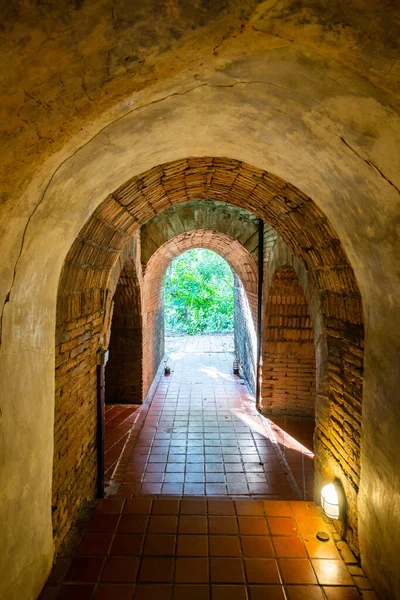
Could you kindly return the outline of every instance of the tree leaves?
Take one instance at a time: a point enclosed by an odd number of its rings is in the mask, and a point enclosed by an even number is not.
[[[172,261],[168,268],[164,281],[164,295],[165,327],[168,332],[187,334],[227,332],[233,330],[234,297],[233,293],[234,285],[232,272],[227,262],[221,256],[209,250],[196,248],[184,253]]]

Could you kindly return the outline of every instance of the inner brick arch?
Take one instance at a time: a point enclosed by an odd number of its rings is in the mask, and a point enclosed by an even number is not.
[[[164,352],[164,276],[169,265],[177,256],[192,248],[206,248],[217,253],[228,262],[234,274],[235,282],[235,309],[240,312],[243,320],[243,329],[241,333],[247,339],[250,350],[249,362],[244,366],[245,375],[250,381],[254,380],[255,366],[257,306],[257,266],[254,259],[239,241],[219,232],[207,230],[193,230],[176,236],[158,248],[143,267],[144,274],[143,283],[144,329],[144,341],[143,346],[146,369],[144,377],[144,386],[147,390],[154,376]]]
[[[142,318],[140,289],[135,267],[132,258],[128,258],[120,275],[113,299],[113,305],[109,349],[109,356],[105,372],[105,403],[123,403],[140,404],[143,399],[142,352]]]
[[[262,337],[263,350],[262,381],[262,411],[272,415],[281,415],[311,417],[315,416],[316,367],[313,329],[306,296],[294,268],[288,265],[278,267],[273,276],[266,301],[264,323]]]
[[[58,340],[62,344],[72,330],[90,319],[96,326],[103,321],[107,300],[107,280],[121,250],[139,227],[164,209],[189,200],[210,199],[228,203],[249,210],[276,229],[293,253],[311,274],[317,287],[327,333],[326,351],[320,362],[324,365],[323,384],[318,390],[315,447],[320,483],[337,477],[343,482],[349,506],[348,539],[354,550],[358,548],[356,507],[360,470],[360,453],[363,345],[364,336],[361,297],[355,277],[338,237],[325,216],[312,200],[292,185],[269,173],[239,161],[226,158],[199,157],[180,160],[157,166],[139,176],[134,177],[104,200],[89,218],[67,255],[60,280],[57,316]],[[74,382],[56,372],[56,383],[62,394],[56,402],[74,393]],[[91,348],[85,350],[84,359],[96,350],[100,335],[94,327]],[[92,494],[91,486],[81,492],[81,501]],[[344,426],[343,414],[351,416],[352,427]],[[76,431],[76,436],[86,439],[87,432]],[[334,428],[341,430],[342,436],[338,441]],[[93,397],[95,388],[86,392]],[[67,514],[66,519],[72,520],[73,514]],[[80,501],[78,497],[74,499],[75,505]]]

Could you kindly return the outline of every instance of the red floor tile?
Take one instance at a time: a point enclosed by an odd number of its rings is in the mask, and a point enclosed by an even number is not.
[[[126,500],[125,504],[123,508],[123,514],[149,514],[151,511],[152,499],[148,498],[136,498],[132,499]]]
[[[297,535],[297,531],[295,521],[290,517],[269,517],[267,518],[269,528],[272,535],[277,535],[292,536]]]
[[[263,501],[265,514],[269,517],[293,517],[292,512],[289,503],[286,501],[282,501],[267,500]]]
[[[173,577],[174,562],[172,558],[160,557],[144,557],[140,568],[139,579],[140,582],[171,582]]]
[[[324,591],[328,600],[361,600],[361,596],[359,591],[354,587],[323,587]]]
[[[79,557],[81,558],[76,558],[72,561],[66,577],[66,581],[79,582],[96,582],[99,576],[103,563],[103,558],[99,558]]]
[[[246,587],[243,585],[213,585],[211,589],[212,589],[212,600],[247,600],[247,596]]]
[[[208,500],[208,511],[209,515],[228,516],[235,516],[235,509],[234,502],[227,500],[229,501],[212,500]]]
[[[100,501],[76,550],[71,550],[72,559],[59,558],[41,598],[51,600],[60,586],[57,598],[135,600],[300,600],[354,600],[361,597],[354,583],[370,586],[362,577],[353,582],[332,541],[324,544],[315,540],[316,531],[330,529],[313,502],[301,502],[279,455],[274,436],[283,450],[300,490],[312,490],[312,455],[306,445],[311,439],[312,425],[285,418],[269,423],[259,416],[243,382],[231,375],[230,355],[211,353],[174,360],[172,377],[161,379],[151,404],[147,403],[138,411],[125,406],[106,408],[106,481],[112,480],[114,495]],[[85,518],[77,523],[81,530],[86,524]],[[94,596],[94,586],[100,577]]]
[[[104,582],[111,582],[118,583],[135,582],[139,565],[139,557],[113,556],[107,559],[102,573],[101,580]]]
[[[223,536],[215,535],[209,537],[210,551],[210,556],[230,557],[241,556],[241,550],[238,537],[229,535]]]
[[[237,521],[235,517],[221,516],[210,516],[208,519],[208,526],[210,535],[217,534],[230,534],[234,535],[238,533],[238,528]]]
[[[117,527],[119,519],[119,515],[111,514],[104,514],[100,513],[98,514],[94,514],[89,524],[87,529],[87,533],[94,533],[98,534],[103,533],[114,533]]]
[[[158,556],[156,555],[165,556],[173,556],[175,553],[175,535],[155,534],[150,534],[146,536],[143,554],[146,555]]]
[[[210,574],[211,582],[216,583],[244,583],[244,574],[242,562],[239,558],[210,558]]]
[[[128,534],[116,534],[113,540],[110,552],[111,555],[120,556],[137,556],[141,554],[144,539],[144,535]]]
[[[207,520],[205,516],[180,516],[179,525],[179,534],[206,534],[208,528],[207,524]]]
[[[248,583],[253,584],[280,583],[280,579],[276,562],[274,559],[266,558],[250,558],[245,560],[245,566]]]
[[[209,579],[208,566],[208,558],[195,558],[177,557],[176,562],[175,581],[178,583],[207,583]]]
[[[278,559],[283,578],[284,583],[291,584],[316,584],[317,582],[313,569],[309,560],[300,558],[296,559],[287,558]]]
[[[99,534],[95,533],[91,534],[85,534],[79,547],[77,554],[79,556],[106,556],[110,548],[113,538],[113,534]]]
[[[324,600],[323,592],[320,587],[316,586],[291,586],[287,588],[289,600]]]
[[[136,586],[135,591],[134,600],[172,600],[172,585],[168,584],[140,584],[140,583]]]
[[[344,563],[340,560],[318,559],[313,559],[312,564],[315,570],[318,580],[321,585],[348,585],[350,586],[354,584],[353,580]]]
[[[273,536],[272,540],[276,553],[278,557],[287,558],[306,558],[307,554],[302,540],[300,537],[288,536]]]
[[[265,535],[270,533],[268,528],[266,519],[262,517],[238,517],[239,526],[239,530],[241,534],[248,535]]]
[[[250,558],[270,558],[274,556],[274,550],[269,536],[242,536],[241,540],[243,551],[243,556]]]
[[[173,600],[210,600],[210,594],[208,585],[197,584],[193,585],[189,584],[179,584],[174,586],[174,591]]]
[[[80,584],[76,585],[63,585],[60,589],[56,597],[56,600],[91,600],[93,593],[94,589],[94,585],[85,585]]]
[[[177,556],[208,556],[208,540],[207,536],[203,535],[179,535],[177,538]]]
[[[146,529],[148,521],[147,515],[139,515],[123,514],[120,518],[117,530],[117,534],[135,534],[144,533]]]
[[[278,586],[259,586],[249,586],[250,600],[285,600],[284,592],[282,587]]]
[[[97,590],[96,595],[96,600],[132,600],[134,589],[134,584],[100,584]]]

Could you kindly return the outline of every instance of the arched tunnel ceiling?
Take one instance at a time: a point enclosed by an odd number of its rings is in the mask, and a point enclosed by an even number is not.
[[[160,213],[141,227],[141,259],[143,263],[147,262],[158,248],[175,236],[198,229],[220,232],[238,240],[256,261],[258,257],[258,229],[259,219],[250,212],[231,205],[213,200],[194,200],[175,206]]]
[[[3,128],[2,150],[3,167],[0,179],[4,202],[16,187],[24,187],[30,176],[46,158],[58,150],[75,134],[83,135],[83,141],[106,124],[136,107],[155,100],[147,96],[147,91],[161,95],[180,93],[180,81],[191,81],[193,85],[214,83],[223,72],[251,55],[262,55],[264,62],[274,62],[279,55],[288,66],[288,77],[296,75],[293,63],[325,66],[333,60],[388,92],[399,93],[400,5],[396,2],[372,0],[341,1],[287,0],[247,1],[232,0],[211,2],[172,1],[167,3],[151,0],[141,4],[124,0],[63,0],[59,2],[3,2],[0,45],[3,60],[2,89],[0,100]],[[398,101],[392,95],[387,103],[398,107]],[[338,79],[336,83],[339,90],[342,84]]]
[[[398,552],[393,542],[400,530],[398,520],[399,414],[392,409],[398,395],[398,372],[393,367],[399,354],[398,233],[399,179],[399,4],[397,0],[317,0],[288,0],[205,2],[147,0],[143,5],[125,0],[25,1],[3,2],[0,27],[1,69],[2,168],[0,176],[1,305],[5,301],[2,355],[3,389],[8,391],[2,419],[6,460],[1,471],[4,492],[0,505],[15,528],[6,528],[6,548],[19,553],[19,560],[3,567],[0,590],[14,588],[14,598],[22,598],[24,586],[39,592],[46,569],[52,564],[52,547],[49,503],[54,410],[54,329],[56,288],[64,258],[80,229],[106,196],[128,179],[167,162],[193,156],[227,156],[279,175],[308,195],[331,220],[361,282],[368,328],[363,413],[363,479],[359,499],[362,550],[369,570],[382,589],[399,591]],[[27,531],[33,533],[27,545]]]
[[[217,253],[227,262],[235,274],[239,276],[246,290],[251,297],[251,305],[255,316],[257,309],[257,267],[253,257],[239,241],[222,233],[210,230],[197,229],[192,231],[176,235],[158,248],[151,257],[146,266],[144,280],[146,284],[161,286],[163,277],[170,263],[181,254],[193,248],[205,248]]]

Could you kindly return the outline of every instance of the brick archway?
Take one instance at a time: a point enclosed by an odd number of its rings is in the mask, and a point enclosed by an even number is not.
[[[310,273],[318,290],[327,335],[321,363],[324,367],[317,396],[315,448],[318,485],[337,477],[341,480],[346,493],[349,510],[348,541],[357,550],[357,500],[360,472],[360,443],[364,330],[361,297],[353,271],[337,235],[324,214],[311,199],[289,183],[267,172],[242,162],[227,158],[200,157],[180,160],[154,167],[142,175],[134,177],[104,200],[85,224],[66,257],[59,284],[57,315],[58,344],[64,344],[68,335],[90,319],[94,327],[91,347],[81,359],[82,365],[96,348],[96,340],[100,341],[99,324],[103,323],[107,300],[107,281],[122,249],[141,225],[166,208],[193,199],[212,199],[232,204],[252,212],[276,229],[292,252]],[[56,398],[56,413],[58,402],[66,402],[77,394],[74,383],[56,369],[56,384],[59,394]],[[75,435],[81,439],[82,449],[95,459],[94,436],[76,429]],[[74,500],[75,504],[94,493],[90,481]],[[335,415],[339,406],[341,416],[339,421]],[[87,391],[89,398],[95,393],[93,389]],[[70,521],[74,514],[67,514],[65,518]]]
[[[146,367],[144,377],[144,383],[145,391],[149,388],[164,352],[164,276],[169,265],[174,258],[192,248],[206,248],[215,252],[225,259],[233,271],[235,283],[236,338],[240,337],[248,340],[249,353],[246,364],[243,356],[243,365],[246,378],[252,383],[255,377],[256,326],[257,314],[257,267],[254,259],[239,241],[219,232],[208,230],[194,230],[176,236],[159,247],[144,266],[143,291],[144,321],[144,363]],[[241,321],[241,331],[237,331],[240,327],[237,320]]]
[[[128,258],[120,275],[114,296],[109,348],[109,357],[106,368],[105,377],[105,397],[106,403],[141,403],[143,398],[142,363],[142,323],[140,289],[135,267],[132,258]]]
[[[262,388],[262,411],[271,415],[281,415],[311,417],[315,415],[316,372],[315,351],[313,340],[313,329],[307,301],[304,291],[293,267],[288,265],[278,267],[273,276],[266,301],[262,339],[263,347]]]

